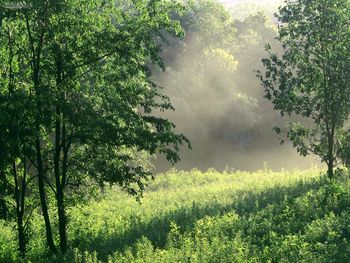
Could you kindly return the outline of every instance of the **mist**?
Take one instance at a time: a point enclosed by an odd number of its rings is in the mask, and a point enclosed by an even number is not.
[[[225,7],[215,4],[203,6],[203,1],[199,1],[190,16],[182,18],[186,32],[185,39],[170,44],[165,50],[163,55],[165,60],[166,68],[164,72],[157,72],[155,82],[164,88],[163,93],[169,96],[176,110],[171,112],[161,113],[164,117],[168,118],[176,124],[176,131],[184,134],[191,140],[192,150],[182,149],[180,155],[182,160],[174,167],[187,170],[197,167],[203,171],[213,167],[217,170],[247,170],[251,171],[266,168],[278,171],[282,169],[307,169],[314,165],[320,165],[319,160],[314,156],[300,157],[296,151],[288,141],[281,145],[278,135],[271,129],[276,126],[283,127],[287,120],[281,118],[279,113],[273,110],[272,104],[264,98],[264,91],[256,77],[256,70],[262,70],[261,59],[266,56],[264,47],[268,42],[278,48],[278,44],[275,39],[277,32],[272,13],[277,11],[278,1],[262,1],[262,6],[253,1],[232,1],[225,1]],[[157,171],[164,171],[172,167],[163,159],[159,156],[155,162]],[[245,6],[247,12],[241,13]]]

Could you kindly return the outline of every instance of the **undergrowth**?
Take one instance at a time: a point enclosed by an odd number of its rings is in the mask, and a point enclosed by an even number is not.
[[[116,189],[108,189],[96,200],[69,209],[69,233],[71,249],[66,256],[53,256],[46,253],[41,219],[40,215],[35,215],[31,224],[31,241],[26,262],[74,262],[78,263],[103,262],[293,262],[350,262],[350,190],[348,178],[344,175],[334,181],[329,181],[318,169],[275,173],[266,169],[252,173],[244,172],[220,173],[212,169],[204,173],[197,170],[186,172],[173,171],[158,176],[148,187],[140,203]],[[11,262],[18,260],[15,232],[12,227],[0,221],[2,232],[0,239],[0,261]]]

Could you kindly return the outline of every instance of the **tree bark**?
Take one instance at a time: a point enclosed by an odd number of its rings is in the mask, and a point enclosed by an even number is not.
[[[56,253],[58,253],[57,252],[53,239],[51,226],[49,217],[47,204],[45,192],[44,177],[43,162],[42,164],[41,148],[39,138],[37,138],[35,144],[36,144],[36,148],[38,176],[38,180],[39,194],[41,205],[42,213],[44,218],[46,234],[47,243],[49,248],[51,252]]]
[[[328,177],[329,179],[333,179],[334,175],[334,165],[332,160],[327,166],[328,167],[327,172]]]
[[[18,243],[18,248],[22,257],[24,257],[26,252],[26,243],[25,232],[23,223],[24,209],[24,196],[26,189],[26,181],[25,183],[26,178],[24,176],[21,180],[21,187],[19,183],[20,178],[18,176],[16,164],[14,161],[13,166],[13,173],[15,185],[15,191],[16,213],[17,221]],[[26,169],[25,166],[24,169]]]
[[[60,121],[61,113],[58,105],[56,111],[55,139],[55,148],[54,165],[54,169],[56,188],[56,198],[58,218],[59,229],[60,243],[60,247],[62,254],[66,253],[67,247],[66,223],[66,219],[64,202],[64,198],[63,187],[61,182],[60,167],[61,145],[61,119]]]
[[[327,174],[329,179],[333,179],[334,175],[334,139],[334,130],[332,129],[329,136],[328,141],[328,151],[327,158],[328,156],[327,165]]]
[[[54,166],[54,170],[56,189],[56,201],[57,205],[58,221],[60,241],[60,248],[62,253],[65,254],[67,249],[66,219],[65,207],[64,200],[64,179],[66,171],[62,170],[62,174],[60,170],[61,153],[63,147],[63,163],[65,162],[66,154],[64,149],[65,141],[65,127],[64,123],[63,116],[61,108],[61,103],[63,100],[63,91],[61,90],[62,78],[62,57],[61,50],[58,44],[55,47],[54,51],[56,55],[56,86],[58,94],[56,109],[55,132],[55,145]]]
[[[67,250],[67,244],[66,225],[66,218],[64,202],[64,197],[62,188],[60,186],[60,188],[56,190],[60,190],[57,193],[57,205],[58,213],[59,225],[60,245],[61,252],[64,254]]]

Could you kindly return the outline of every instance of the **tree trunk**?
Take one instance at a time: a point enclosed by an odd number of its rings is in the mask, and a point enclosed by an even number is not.
[[[64,179],[66,175],[66,171],[62,168],[62,173],[60,173],[60,166],[62,147],[63,147],[63,161],[62,167],[64,167],[66,159],[65,144],[65,127],[60,103],[63,101],[63,91],[61,90],[62,76],[62,54],[60,46],[57,44],[55,47],[55,52],[56,56],[55,60],[56,64],[56,85],[58,94],[58,101],[56,107],[55,135],[55,146],[54,167],[54,171],[56,187],[56,199],[57,205],[58,219],[60,242],[60,248],[62,253],[65,254],[67,249],[66,219],[65,207],[64,202],[64,192],[63,192],[65,183]]]
[[[334,165],[333,160],[329,160],[329,163],[327,165],[327,174],[329,179],[333,179],[334,175]]]
[[[21,230],[21,234],[19,238],[20,242],[20,247],[23,247],[24,254],[26,251],[26,241],[27,243],[25,231],[25,226],[23,226],[23,222],[25,207],[25,197],[27,186],[27,163],[25,158],[24,157],[23,166],[23,173],[21,191],[20,205],[21,213],[21,226],[22,224]]]
[[[41,205],[43,215],[45,224],[46,236],[48,246],[51,252],[56,253],[57,253],[56,247],[55,247],[53,239],[50,221],[48,211],[45,193],[44,178],[44,173],[41,152],[40,142],[38,138],[37,138],[35,143],[36,143],[37,166],[38,168],[38,180],[39,194]],[[37,130],[39,130],[38,127]]]
[[[66,218],[64,202],[64,198],[62,189],[60,187],[60,191],[57,194],[57,201],[58,215],[59,225],[60,245],[61,251],[63,254],[66,253],[67,248],[67,244],[66,225]]]
[[[21,186],[19,184],[19,177],[17,172],[17,168],[15,162],[13,164],[13,173],[15,185],[15,191],[16,213],[17,221],[18,243],[18,248],[20,253],[22,257],[24,257],[26,252],[26,243],[24,227],[23,223],[24,207],[24,197],[26,185],[25,181],[26,179],[24,176],[21,181],[22,181]]]
[[[56,198],[58,218],[59,229],[60,243],[60,247],[62,254],[66,253],[67,247],[66,224],[66,219],[64,203],[64,196],[60,173],[60,167],[61,145],[61,119],[60,121],[61,113],[58,105],[56,111],[55,139],[55,148],[54,165],[54,169],[56,188]]]
[[[26,252],[26,243],[25,232],[23,223],[24,209],[24,197],[26,190],[26,168],[24,165],[24,173],[21,179],[21,186],[20,183],[20,179],[18,175],[17,170],[16,162],[14,161],[12,165],[12,169],[15,186],[14,198],[16,205],[17,228],[18,236],[18,249],[22,257],[24,257]],[[13,42],[10,31],[8,33],[9,57],[8,61],[9,69],[9,82],[8,87],[9,93],[13,95],[14,91],[14,77],[12,64],[13,60]],[[10,134],[13,139],[14,136],[14,131],[16,128],[13,121]]]
[[[333,129],[328,139],[328,152],[327,169],[327,174],[329,179],[333,179],[334,175],[334,157],[333,153],[334,147],[334,132]]]
[[[42,103],[42,96],[40,88],[40,77],[41,61],[42,49],[44,44],[45,32],[43,25],[44,22],[40,23],[41,29],[39,26],[40,33],[38,39],[33,38],[33,36],[29,21],[28,15],[25,15],[26,25],[27,34],[29,38],[29,43],[31,50],[31,55],[32,57],[31,62],[33,70],[32,78],[33,78],[34,97],[36,102],[36,111],[35,130],[36,134],[35,141],[36,158],[37,164],[38,182],[39,194],[42,212],[44,219],[47,244],[51,252],[55,253],[56,255],[57,251],[53,239],[52,231],[49,217],[47,204],[45,192],[45,183],[44,185],[45,174],[41,152],[41,125]],[[35,40],[37,42],[35,45]]]
[[[26,241],[24,228],[23,223],[23,214],[19,211],[17,209],[17,220],[18,238],[19,250],[22,257],[24,257],[26,252]]]

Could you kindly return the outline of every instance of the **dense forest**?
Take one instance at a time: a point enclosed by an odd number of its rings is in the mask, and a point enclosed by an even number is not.
[[[165,46],[162,53],[166,67],[165,72],[158,72],[154,77],[160,85],[164,87],[164,93],[169,96],[176,110],[162,115],[175,122],[177,131],[184,134],[191,140],[192,150],[182,149],[182,161],[175,165],[177,169],[189,169],[196,167],[204,171],[209,168],[213,167],[218,170],[229,169],[254,170],[262,168],[265,162],[272,169],[278,171],[283,167],[288,169],[299,168],[310,168],[311,164],[320,164],[316,158],[300,158],[288,143],[281,146],[271,127],[283,125],[279,113],[273,111],[272,105],[263,98],[264,92],[256,76],[255,70],[262,69],[261,59],[266,55],[264,48],[265,44],[269,43],[277,48],[281,47],[275,39],[277,35],[277,25],[272,13],[277,10],[275,2],[258,3],[246,2],[226,7],[210,1],[192,4],[192,11],[179,20],[186,33],[185,38],[174,40],[170,46]],[[167,171],[171,166],[160,157],[155,160],[157,171]],[[264,13],[264,9],[270,9],[269,13]]]
[[[262,1],[228,0],[95,0],[28,0],[22,1],[0,0],[0,262],[335,262],[350,262],[350,231],[349,227],[350,197],[349,169],[350,163],[350,0],[266,0]]]

